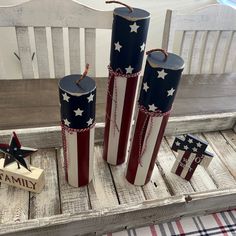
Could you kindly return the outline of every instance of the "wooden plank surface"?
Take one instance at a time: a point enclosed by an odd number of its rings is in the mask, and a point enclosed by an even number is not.
[[[0,127],[4,129],[26,127],[37,127],[51,125],[58,125],[60,118],[59,111],[58,88],[58,80],[46,79],[32,80],[1,80],[0,94],[2,99],[0,101],[0,108],[6,109],[1,113],[0,120]],[[223,75],[213,75],[203,76],[198,75],[192,76],[188,75],[184,75],[179,88],[171,117],[172,118],[183,116],[215,114],[227,113],[236,111],[236,83],[235,74],[227,74]],[[104,121],[107,82],[107,78],[96,78],[97,87],[97,112],[96,121],[99,122]],[[215,116],[208,125],[214,124],[218,121]],[[222,126],[227,128],[227,122],[223,121],[221,125],[217,124],[218,127]]]
[[[45,175],[45,185],[41,193],[39,194],[34,193],[30,193],[29,218],[33,219],[50,216],[60,214],[61,212],[60,207],[60,203],[58,183],[57,165],[56,158],[56,153],[55,149],[41,149],[31,157],[31,165],[39,168],[44,169]]]

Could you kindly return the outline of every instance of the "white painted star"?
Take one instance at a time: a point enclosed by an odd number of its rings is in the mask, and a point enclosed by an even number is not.
[[[195,146],[193,149],[194,152],[197,152],[197,148]]]
[[[188,139],[188,143],[193,143],[193,139]]]
[[[165,72],[163,68],[162,70],[157,72],[158,74],[158,78],[160,78],[164,80],[166,75],[169,74]]]
[[[87,97],[88,101],[89,102],[93,101],[94,95],[95,94],[91,94],[89,95],[91,96]]]
[[[143,83],[143,91],[144,89],[147,93],[148,88],[149,90],[149,85],[148,87],[147,82]]]
[[[126,74],[132,74],[132,72],[134,68],[130,67],[132,66],[130,64],[129,67],[125,68],[126,72]]]
[[[86,122],[88,126],[92,124],[93,123],[93,119],[91,118]]]
[[[82,116],[83,110],[82,111],[79,107],[77,110],[74,110],[75,114],[75,116]]]
[[[137,33],[137,30],[140,26],[137,25],[135,21],[133,25],[129,25],[131,29],[130,32],[134,32]]]
[[[180,142],[178,141],[177,140],[175,144],[177,145],[175,146],[180,146]]]
[[[17,151],[17,147],[16,148],[15,146],[14,151]]]
[[[116,43],[114,43],[115,47],[115,51],[116,50],[120,52],[120,50],[122,47],[122,45],[120,45],[119,41]]]
[[[140,52],[141,52],[145,50],[145,46],[146,46],[144,42],[140,47]]]
[[[202,145],[199,141],[197,144],[197,147],[201,148]]]
[[[169,89],[171,90],[167,90],[168,95],[166,96],[173,96],[173,95],[175,91],[175,89],[173,88]]]
[[[64,123],[66,126],[70,126],[70,121],[69,123],[68,119],[64,119]]]
[[[186,144],[184,147],[185,150],[188,150],[188,146]]]
[[[66,94],[68,93],[64,93],[63,95],[62,93],[63,99],[63,100],[69,102],[70,97]]]
[[[152,105],[148,105],[149,107],[149,111],[151,111],[155,112],[157,108],[153,103]]]

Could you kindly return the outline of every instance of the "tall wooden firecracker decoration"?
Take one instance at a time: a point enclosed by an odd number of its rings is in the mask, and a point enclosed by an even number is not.
[[[94,142],[95,107],[96,91],[95,81],[89,77],[85,76],[81,78],[81,75],[69,75],[60,80],[59,85],[59,91],[61,107],[61,119],[63,142],[65,172],[66,178],[69,184],[75,187],[86,185],[92,180],[93,172]]]
[[[128,7],[115,8],[114,13],[114,17],[113,21],[110,60],[108,84],[107,101],[104,138],[104,149],[103,158],[109,163],[113,165],[118,165],[124,163],[127,153],[127,149],[131,126],[134,110],[134,106],[136,98],[138,81],[139,76],[142,65],[148,29],[150,17],[150,14],[146,11],[136,8],[132,8]],[[117,1],[108,1],[112,3]]]
[[[129,182],[136,185],[144,185],[150,180],[157,156],[171,110],[184,65],[183,59],[176,55],[171,53],[167,54],[164,50],[156,49],[157,50],[152,50],[147,53],[148,54],[142,85],[139,100],[139,106],[138,113],[135,125],[134,133],[129,155],[129,159],[127,168],[126,177]]]

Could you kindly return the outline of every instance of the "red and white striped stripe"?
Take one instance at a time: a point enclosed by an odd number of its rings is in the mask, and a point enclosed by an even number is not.
[[[135,127],[133,138],[130,151],[128,164],[127,166],[126,177],[129,182],[135,185],[139,185],[141,186],[146,184],[150,180],[155,163],[160,146],[164,134],[165,128],[170,114],[164,116],[156,117],[150,116],[139,110],[138,115],[136,122]]]
[[[135,77],[118,76],[112,75],[109,79],[108,92],[107,99],[106,118],[104,136],[104,150],[103,157],[109,164],[116,165],[122,164],[126,159],[128,145],[128,141],[130,136],[131,127],[131,123],[134,112],[134,104],[136,99],[137,93],[138,75]]]
[[[80,132],[64,129],[64,138],[63,142],[66,146],[65,160],[66,176],[69,184],[75,187],[78,187],[86,185],[92,180],[93,174],[93,170],[94,148],[94,126],[86,131]]]

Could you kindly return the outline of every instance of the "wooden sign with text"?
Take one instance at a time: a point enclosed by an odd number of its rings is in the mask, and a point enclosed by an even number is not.
[[[24,168],[20,168],[19,170],[17,163],[13,163],[5,167],[4,166],[4,158],[3,158],[1,159],[0,160],[0,182],[20,188],[24,189],[28,191],[39,193],[41,192],[44,186],[45,182],[44,170],[31,166],[30,168],[31,172]]]

